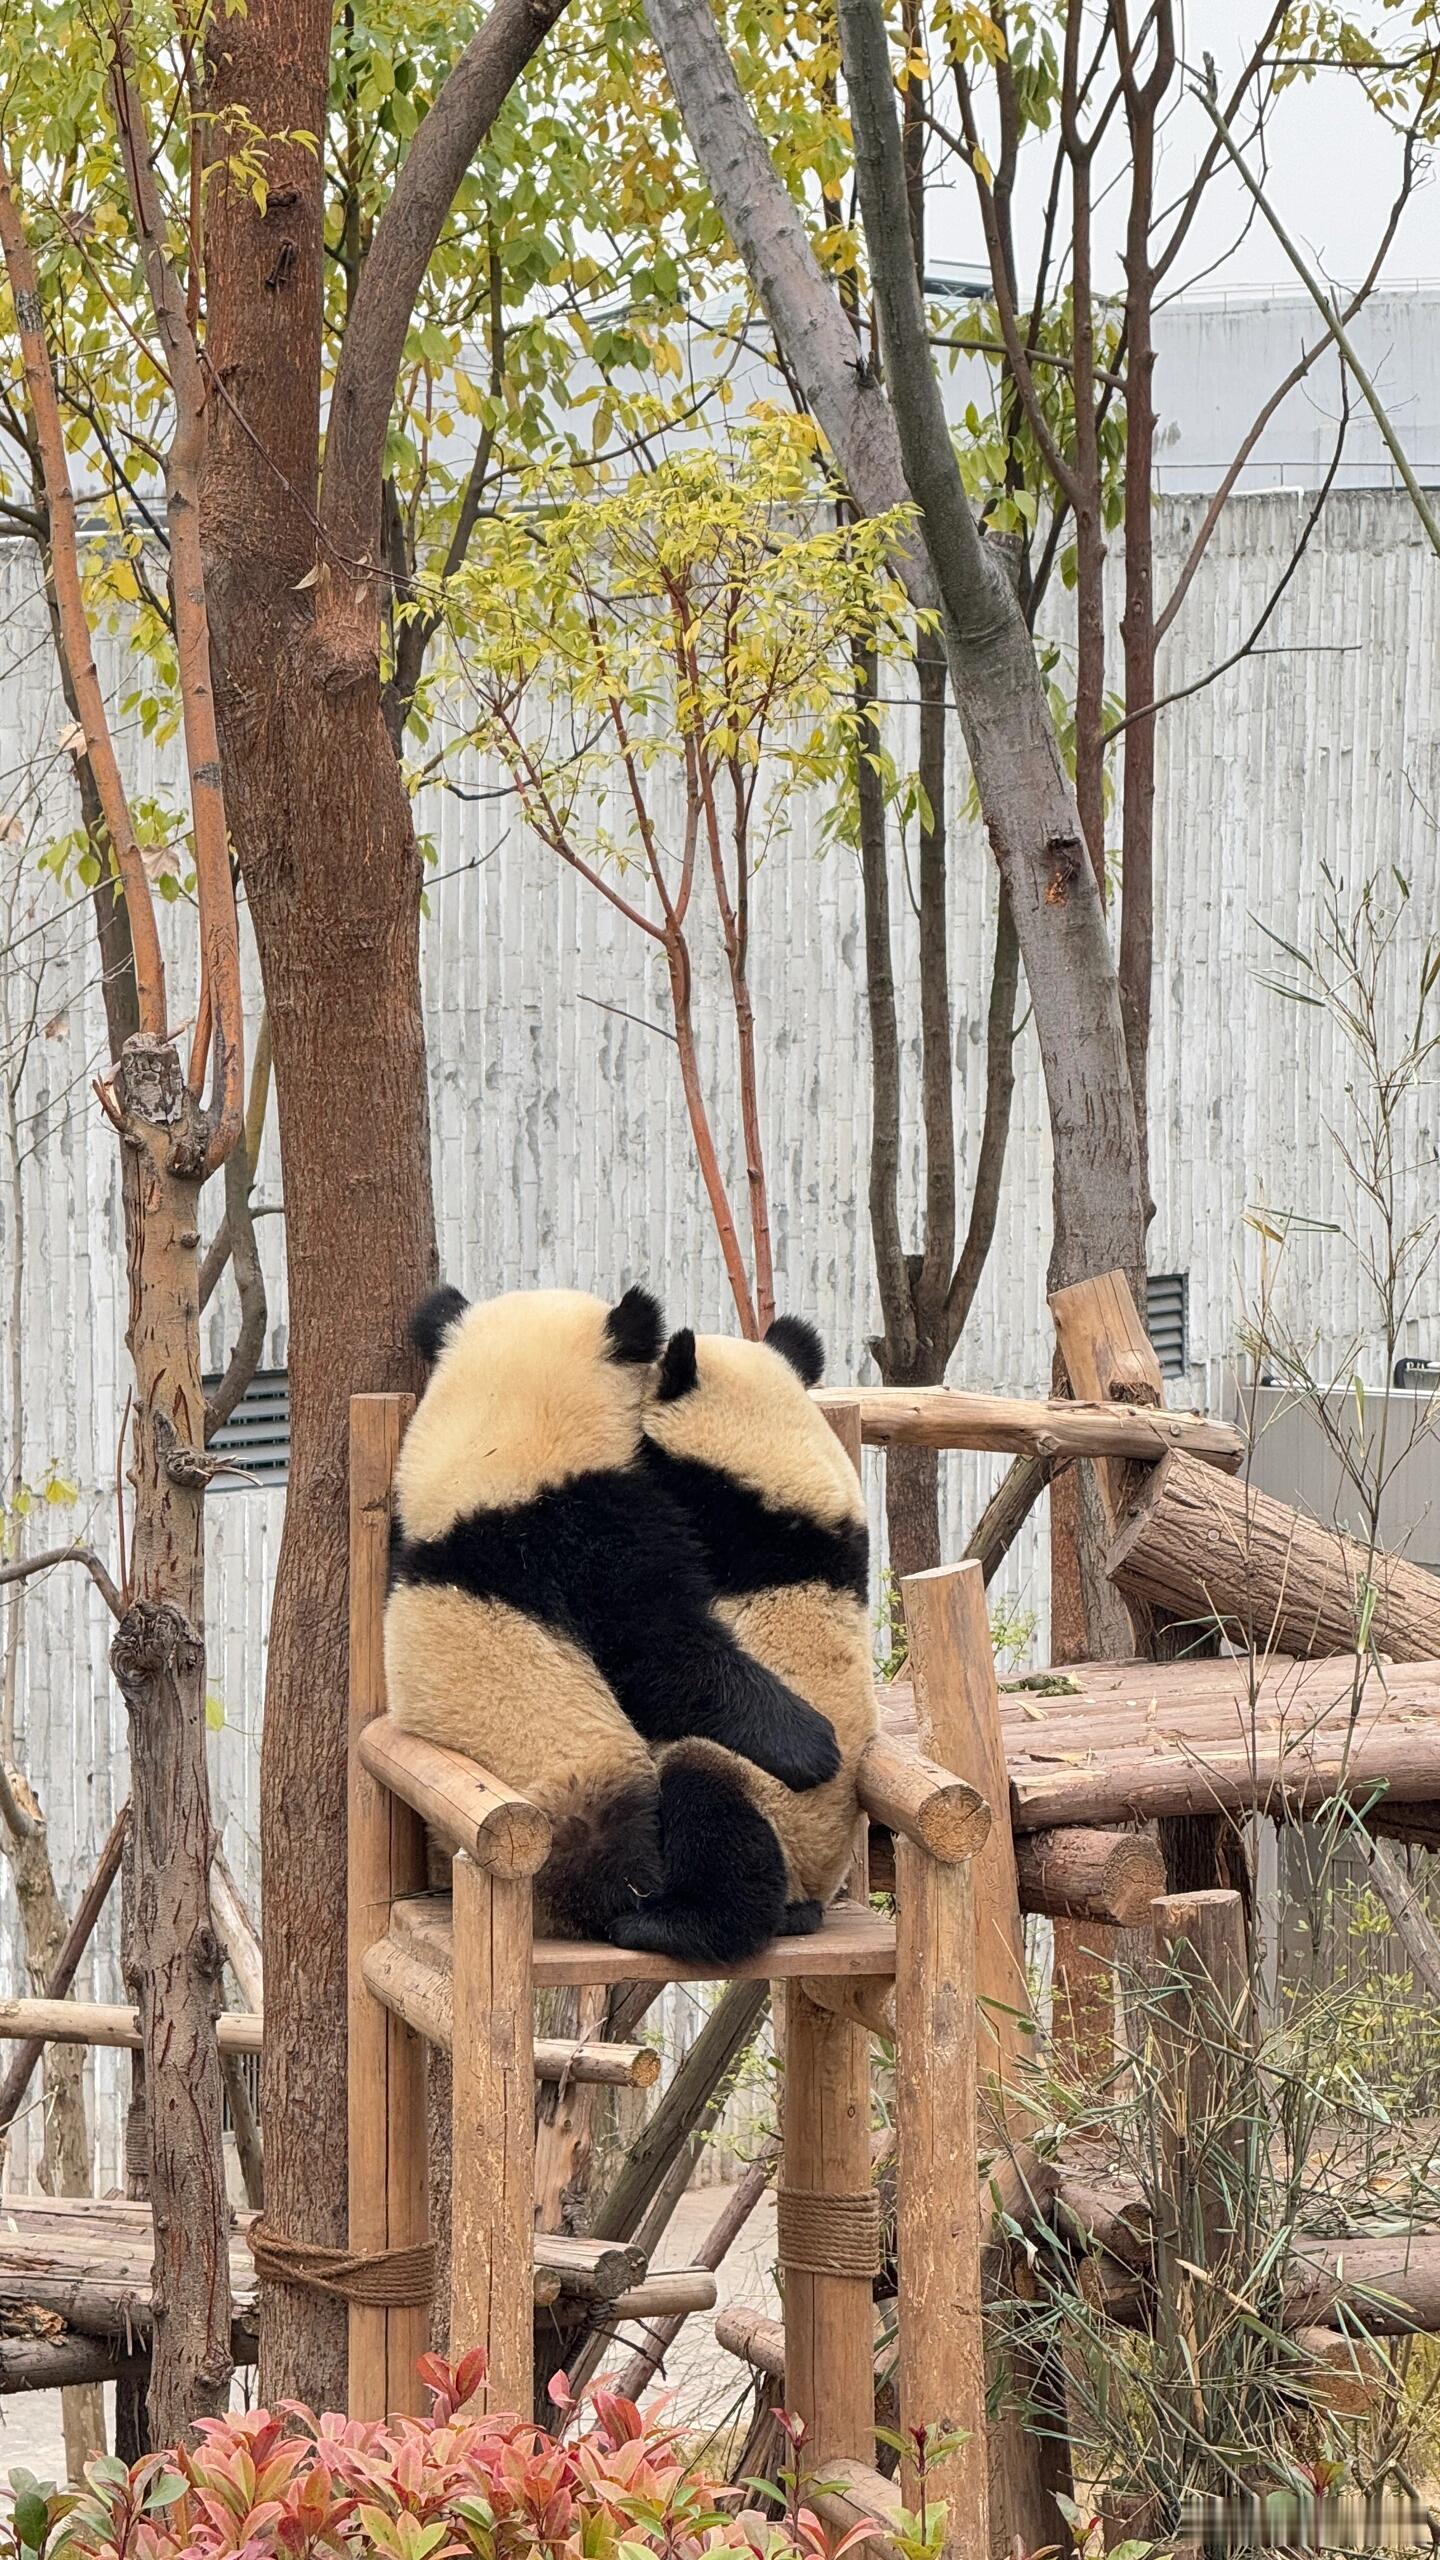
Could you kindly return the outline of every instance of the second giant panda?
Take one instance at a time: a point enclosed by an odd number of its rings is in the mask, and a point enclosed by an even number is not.
[[[683,1891],[665,1896],[665,1920],[639,1941],[684,1961],[736,1962],[763,1947],[781,1921],[787,1885],[776,1838],[736,1774],[751,1761],[788,1787],[811,1788],[833,1779],[839,1755],[825,1719],[746,1653],[710,1608],[711,1591],[693,1530],[642,1460],[642,1413],[662,1341],[661,1311],[647,1292],[633,1288],[614,1306],[576,1291],[522,1291],[469,1307],[458,1291],[442,1289],[419,1310],[412,1331],[432,1373],[401,1447],[396,1474],[397,1528],[384,1630],[388,1705],[402,1726],[472,1756],[542,1806],[554,1825],[553,1851],[537,1883],[545,1926],[629,1944],[628,1926],[662,1894],[662,1841],[683,1868]],[[713,1742],[747,1755],[746,1763],[723,1761]]]
[[[801,1795],[754,1769],[738,1773],[747,1793],[776,1829],[788,1867],[786,1928],[796,1935],[815,1928],[849,1865],[857,1814],[855,1768],[877,1724],[868,1603],[868,1533],[862,1492],[854,1466],[807,1391],[821,1379],[824,1355],[818,1334],[801,1319],[779,1318],[761,1343],[677,1331],[666,1348],[644,1422],[647,1458],[656,1481],[684,1510],[701,1544],[719,1614],[744,1648],[827,1718],[839,1744],[841,1768],[829,1782]]]

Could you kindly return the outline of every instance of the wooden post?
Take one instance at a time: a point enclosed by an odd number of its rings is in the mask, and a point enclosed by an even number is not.
[[[905,1838],[897,1839],[896,2064],[900,2428],[966,2429],[968,2442],[929,2473],[926,2496],[949,2503],[945,2560],[988,2549],[988,2461],[981,2295],[980,2199],[976,2181],[976,2036],[974,1888],[970,1863],[942,1866]],[[916,2508],[915,2466],[907,2460],[904,2477],[907,2507]]]
[[[350,1651],[347,1863],[349,2248],[356,2253],[415,2246],[427,2238],[425,2056],[422,2039],[374,1998],[363,1976],[364,1955],[388,1930],[392,1900],[425,1886],[425,1836],[419,1818],[365,1770],[357,1744],[364,1725],[384,1711],[383,1626],[394,1466],[413,1400],[396,1394],[352,1397],[350,1413]],[[348,2412],[357,2419],[420,2411],[424,2400],[415,2365],[428,2346],[429,2306],[422,2303],[385,2307],[349,2306]]]
[[[800,1981],[785,1986],[779,2246],[783,2272],[787,2403],[808,2424],[807,2467],[821,2471],[836,2456],[874,2462],[873,2268],[864,2267],[864,2246],[851,2242],[855,2272],[825,2272],[816,2261],[847,2254],[844,2245],[874,2202],[870,2154],[869,2037],[865,2028],[816,2007]],[[824,2212],[825,2199],[864,2199],[849,2214]]]
[[[906,1578],[903,1592],[919,1745],[928,1757],[975,1788],[991,1807],[995,1819],[972,1863],[976,1945],[975,1978],[980,2020],[978,2040],[980,2077],[990,2096],[980,2124],[982,2138],[1005,2133],[1017,2084],[1034,2052],[1034,2037],[1026,2031],[1029,2005],[1004,1743],[982,1568],[971,1563],[937,1569]]]
[[[456,2358],[473,2346],[485,2347],[489,2358],[488,2405],[491,2411],[530,2416],[533,2390],[533,2211],[534,2111],[532,1952],[533,1894],[531,1876],[492,1874],[462,1855],[454,1863],[453,2171],[451,2257],[451,2354]]]
[[[1247,2085],[1254,2071],[1254,2039],[1244,1907],[1239,1893],[1218,1890],[1157,1898],[1152,1906],[1156,1952],[1162,1968],[1155,2022],[1162,2194],[1156,2199],[1158,2326],[1178,2389],[1182,2374],[1203,2375],[1206,2332],[1215,2320],[1233,2318],[1233,2296],[1227,2289],[1226,2260],[1233,2242],[1232,2201],[1243,2166]]]
[[[1114,1271],[1054,1292],[1049,1300],[1058,1345],[1073,1395],[1095,1404],[1115,1403],[1127,1409],[1163,1409],[1165,1397],[1162,1373],[1126,1277]],[[1089,1920],[1058,1919],[1053,1934],[1054,2037],[1056,2049],[1081,2083],[1104,2082],[1114,2069],[1116,2050],[1116,1964],[1121,1952],[1118,1933]],[[1095,1463],[1094,1472],[1108,1539],[1113,1539],[1135,1485],[1150,1469],[1127,1459],[1108,1458]],[[1153,1649],[1154,1623],[1150,1610],[1129,1606],[1135,1651],[1145,1655]]]
[[[833,1433],[848,1454],[858,1479],[863,1479],[863,1443],[862,1406],[859,1396],[847,1396],[825,1403],[825,1416]],[[870,1888],[869,1855],[869,1820],[863,1811],[857,1816],[853,1862],[843,1889],[844,1899],[868,1903]]]
[[[904,1594],[919,1743],[926,1755],[974,1786],[991,1804],[995,1817],[988,1837],[965,1871],[973,1895],[975,2036],[981,2097],[979,2137],[982,2144],[1021,2138],[1030,2120],[1021,2100],[1021,2085],[1033,2050],[1007,1771],[982,1566],[972,1562],[907,1577]],[[1017,2535],[1026,2551],[1044,2548],[1056,2539],[1055,2493],[1071,2489],[1063,2443],[1031,2433],[1018,2417],[1004,2416],[988,2432],[989,2549],[1008,2554]],[[969,2349],[962,2302],[956,2304],[952,2337],[943,2351],[934,2339],[923,2342],[924,2352],[946,2358],[946,2369],[963,2375]],[[1009,2377],[1036,2397],[1054,2398],[1062,2386],[1048,2371]],[[897,1838],[897,1888],[915,1883],[915,1867]],[[928,1929],[933,1887],[923,1873],[917,1930]],[[951,2201],[957,2215],[968,2204],[972,2180]],[[897,2024],[904,1961],[897,1952]],[[958,2110],[965,2103],[952,2087],[947,2098]],[[903,2338],[907,2305],[902,2298],[899,2321]],[[914,2069],[927,2068],[923,2044]],[[940,2315],[930,2303],[931,2325]]]

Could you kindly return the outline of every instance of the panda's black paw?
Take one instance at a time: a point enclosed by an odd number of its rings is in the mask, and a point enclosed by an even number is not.
[[[802,1937],[814,1934],[822,1928],[825,1910],[818,1900],[791,1901],[786,1906],[778,1935],[786,1937]]]
[[[838,1775],[842,1762],[833,1727],[827,1719],[797,1699],[782,1717],[778,1717],[758,1737],[746,1755],[794,1792],[808,1792]]]

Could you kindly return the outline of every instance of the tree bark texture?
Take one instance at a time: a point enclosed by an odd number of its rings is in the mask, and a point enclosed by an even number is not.
[[[115,1085],[125,1122],[122,1162],[129,1291],[128,1341],[135,1374],[134,1519],[130,1592],[112,1647],[112,1665],[127,1706],[132,1776],[133,1914],[127,1949],[127,1986],[140,2014],[146,2052],[151,2194],[154,2217],[154,2340],[149,2414],[158,2442],[180,2442],[195,2419],[220,2413],[226,2403],[231,2369],[228,2223],[221,2136],[222,2094],[214,2023],[219,2007],[220,1956],[209,1918],[209,1868],[213,1845],[205,1751],[203,1394],[199,1374],[198,1199],[206,1133],[173,1044],[141,1035],[126,1044]]]

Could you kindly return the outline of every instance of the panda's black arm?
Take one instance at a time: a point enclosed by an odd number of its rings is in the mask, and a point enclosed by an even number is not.
[[[641,1651],[605,1663],[606,1674],[625,1713],[652,1746],[696,1736],[720,1743],[796,1791],[810,1790],[836,1775],[842,1762],[830,1722],[741,1648],[725,1626],[707,1614],[661,1610],[651,1622],[649,1644]]]

